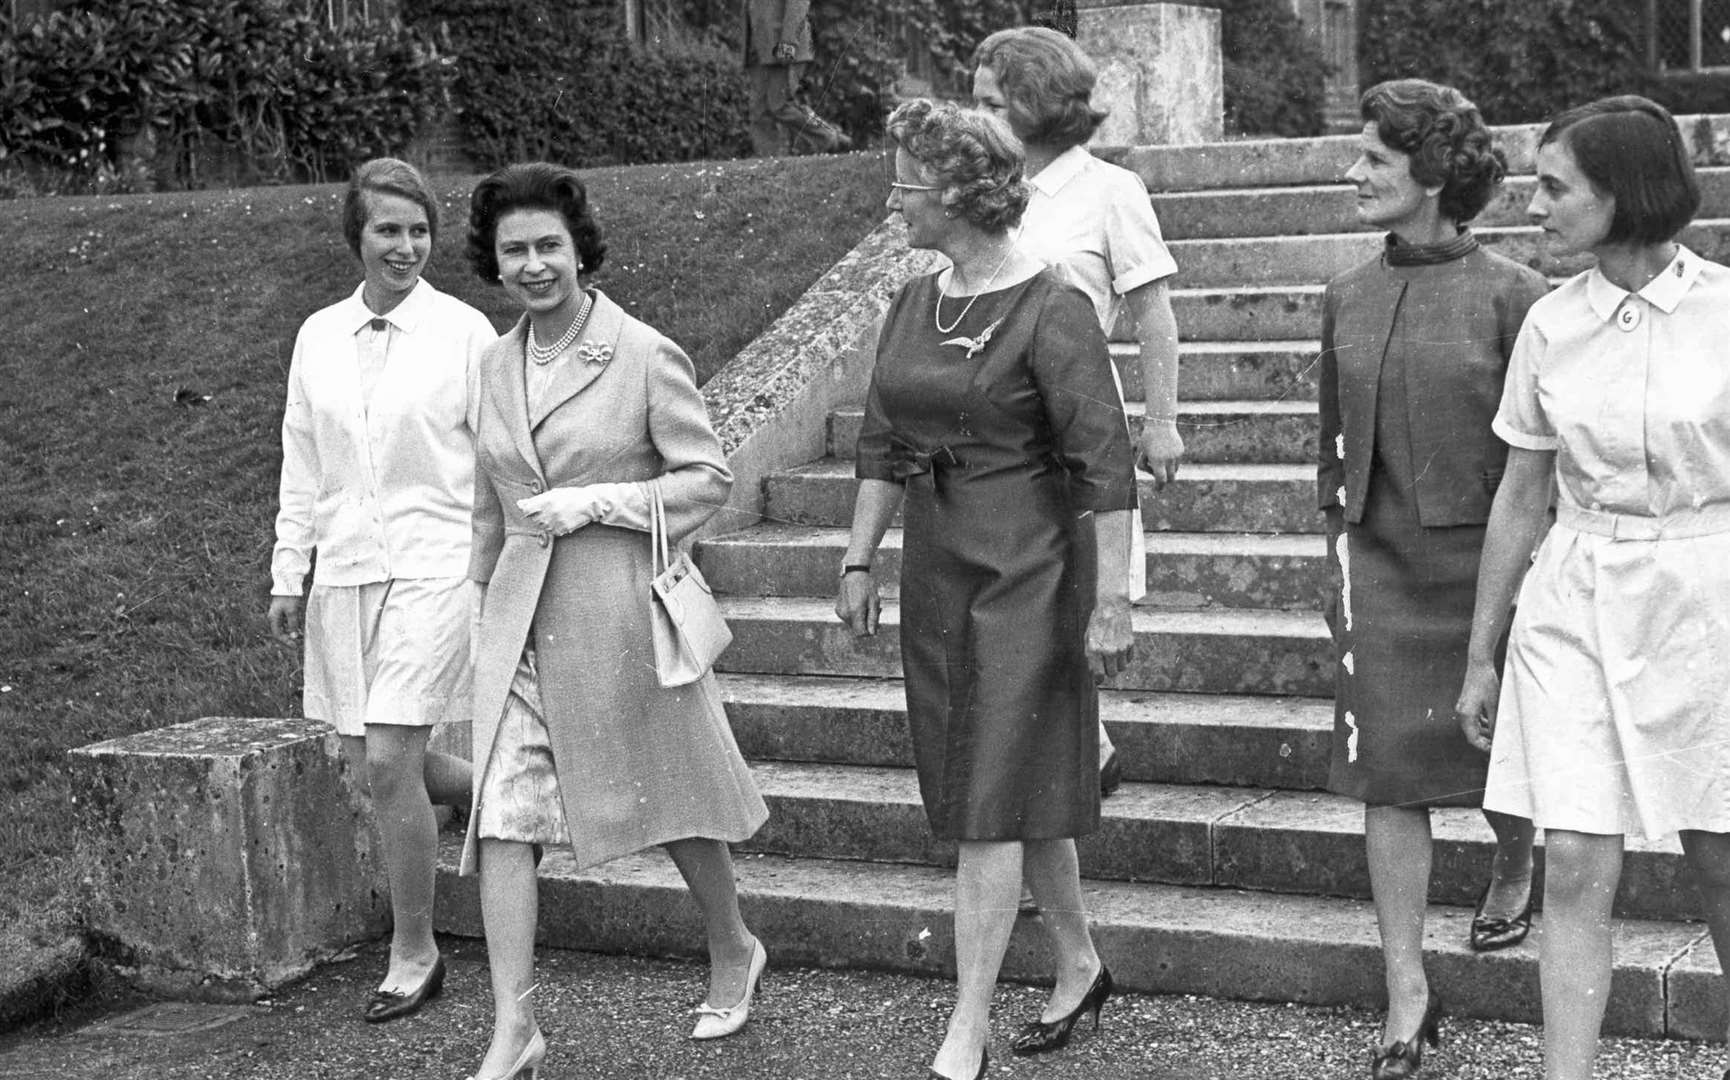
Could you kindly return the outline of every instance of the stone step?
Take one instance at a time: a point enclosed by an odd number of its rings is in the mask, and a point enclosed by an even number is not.
[[[1105,150],[1101,155],[1139,174],[1150,192],[1205,191],[1226,188],[1255,188],[1337,183],[1358,156],[1358,134],[1346,135],[1299,139],[1234,140],[1200,145],[1165,145]],[[1696,167],[1724,166],[1730,163],[1730,115],[1693,115],[1677,118]],[[1495,144],[1507,158],[1509,175],[1532,175],[1542,124],[1495,127]]]
[[[1179,352],[1179,396],[1181,401],[1316,400],[1317,340],[1294,340],[1290,341],[1184,341]],[[1139,346],[1131,341],[1112,342],[1111,350],[1120,372],[1126,398],[1132,401],[1144,399]]]
[[[1155,693],[1106,689],[1100,693],[1101,716],[1112,735],[1125,776],[1132,781],[1276,788],[1297,791],[1319,790],[1325,785],[1333,714],[1332,702],[1315,698]],[[717,677],[732,727],[743,753],[751,760],[912,767],[903,684],[896,679],[723,673]]]
[[[1334,650],[1322,617],[1304,612],[1136,608],[1131,619],[1137,648],[1128,668],[1103,684],[1116,689],[1204,693],[1327,696],[1333,694]],[[878,634],[858,639],[836,619],[831,598],[767,598],[721,597],[721,606],[735,639],[716,665],[717,671],[762,674],[899,677],[902,671],[899,644],[899,604],[892,600],[885,602]]]
[[[1178,425],[1185,444],[1184,461],[1200,464],[1271,463],[1312,464],[1317,460],[1319,418],[1314,401],[1294,400],[1253,400],[1236,402],[1225,401],[1179,402]],[[863,417],[862,407],[835,409],[830,419],[828,454],[839,459],[852,459]],[[1138,439],[1146,413],[1143,401],[1128,401],[1126,410],[1132,432]]]
[[[1365,229],[1356,216],[1356,187],[1341,182],[1299,186],[1158,193],[1150,197],[1167,240],[1239,237],[1295,236],[1356,232]],[[1476,230],[1499,226],[1528,226],[1527,209],[1536,186],[1532,176],[1516,176],[1504,181],[1483,211],[1470,224]],[[1697,170],[1703,197],[1701,218],[1730,217],[1730,168],[1715,167]]]
[[[1178,240],[1169,245],[1180,270],[1173,282],[1185,288],[1272,287],[1291,285],[1323,284],[1333,277],[1376,256],[1384,242],[1381,232],[1359,232],[1320,235]],[[1571,276],[1592,265],[1591,255],[1560,257],[1549,255],[1541,231],[1531,226],[1482,228],[1476,231],[1480,242],[1488,249],[1554,278]],[[1696,220],[1678,238],[1703,258],[1723,262],[1730,258],[1730,220]]]
[[[1317,610],[1327,577],[1325,540],[1321,535],[1157,532],[1145,533],[1148,592],[1142,606]],[[700,541],[695,554],[707,580],[718,593],[745,596],[832,597],[849,537],[845,527],[768,524]],[[898,527],[886,533],[876,560],[880,584],[887,596],[897,595],[903,535]]]
[[[1189,344],[1200,342],[1219,343],[1266,342],[1315,339],[1321,328],[1323,284],[1269,286],[1189,287],[1180,276],[1170,295],[1175,318],[1182,341]],[[1134,341],[1133,323],[1126,317],[1115,326],[1110,336],[1113,341]]]
[[[1144,525],[1148,530],[1188,532],[1320,533],[1325,525],[1316,503],[1314,466],[1294,464],[1187,464],[1180,467],[1176,481],[1157,492],[1149,480],[1139,487]],[[781,524],[844,525],[850,522],[855,492],[854,467],[851,462],[828,457],[810,465],[774,473],[764,480],[765,518]]]
[[[1326,793],[1292,793],[1256,788],[1175,784],[1126,783],[1102,804],[1100,830],[1078,842],[1081,875],[1093,881],[1135,881],[1367,899],[1371,897],[1363,834],[1364,806],[1355,800]],[[741,849],[767,854],[954,866],[955,844],[933,838],[929,830],[915,774],[910,768],[757,762],[752,773],[771,811],[768,823]],[[1487,879],[1495,837],[1477,809],[1443,808],[1430,812],[1434,845],[1429,897],[1440,904],[1473,904]],[[1696,898],[1679,880],[1683,865],[1679,841],[1628,846],[1615,912],[1619,917],[1682,920],[1697,915]]]
[[[1167,885],[1087,881],[1082,884],[1091,924],[1116,981],[1124,990],[1378,1009],[1385,1006],[1381,954],[1373,909],[1365,901]],[[762,855],[737,859],[742,912],[771,955],[762,993],[777,995],[776,969],[784,965],[851,967],[954,977],[953,873],[943,868]],[[700,916],[670,859],[657,850],[579,871],[565,851],[551,851],[539,869],[539,941],[548,946],[601,952],[701,957],[706,947]],[[1716,962],[1702,925],[1618,919],[1614,928],[1614,970],[1603,1028],[1610,1035],[1721,1038],[1725,1023]],[[1428,913],[1425,966],[1451,1014],[1533,1023],[1540,1021],[1536,945],[1480,956],[1466,945],[1470,908],[1436,905]],[[456,849],[448,843],[442,850],[434,921],[439,932],[482,937],[478,878],[454,875]],[[1049,958],[1036,916],[1019,918],[1001,971],[1008,980],[1049,981]]]

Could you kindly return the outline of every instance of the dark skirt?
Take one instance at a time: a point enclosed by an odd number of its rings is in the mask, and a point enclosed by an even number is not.
[[[1347,595],[1333,597],[1330,615],[1338,656],[1335,718],[1328,789],[1375,805],[1480,806],[1489,757],[1467,744],[1453,710],[1463,679],[1485,526],[1420,527],[1410,492],[1377,467],[1372,473],[1362,522],[1347,525],[1345,534]]]

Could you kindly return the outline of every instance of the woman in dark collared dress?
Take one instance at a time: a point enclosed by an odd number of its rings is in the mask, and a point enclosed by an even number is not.
[[[932,1071],[939,1079],[964,1080],[984,1074],[992,989],[1014,923],[1023,869],[1057,958],[1055,986],[1041,1016],[1025,1025],[1011,1050],[1025,1055],[1061,1048],[1078,1018],[1098,1011],[1112,991],[1111,977],[1094,948],[1082,903],[1074,839],[1098,828],[1099,811],[1096,671],[1113,675],[1127,660],[1133,643],[1127,588],[1128,522],[1134,501],[1132,451],[1103,336],[1088,297],[1016,246],[1012,232],[1027,202],[1020,144],[1002,121],[985,114],[914,100],[889,117],[896,173],[887,207],[905,220],[910,245],[948,255],[951,268],[910,282],[892,302],[881,337],[856,459],[860,482],[836,612],[858,634],[875,632],[880,604],[870,561],[897,507],[905,503],[899,642],[920,788],[933,832],[959,842],[955,921],[958,997]]]
[[[1504,170],[1476,108],[1456,91],[1415,79],[1374,86],[1363,98],[1361,154],[1345,178],[1357,187],[1359,220],[1389,231],[1382,254],[1331,281],[1325,294],[1320,386],[1321,432],[1318,479],[1337,587],[1329,612],[1339,656],[1330,790],[1363,800],[1369,874],[1384,951],[1389,1013],[1371,1071],[1376,1080],[1410,1076],[1419,1069],[1423,1042],[1435,1042],[1441,1007],[1423,971],[1422,936],[1431,864],[1430,806],[1481,806],[1486,760],[1461,737],[1452,709],[1465,666],[1479,555],[1507,449],[1491,429],[1512,347],[1528,307],[1548,290],[1542,275],[1482,249],[1463,224],[1485,207]],[[1517,944],[1529,925],[1532,827],[1521,818],[1485,813],[1499,841],[1491,878],[1474,919],[1470,944],[1479,950]]]

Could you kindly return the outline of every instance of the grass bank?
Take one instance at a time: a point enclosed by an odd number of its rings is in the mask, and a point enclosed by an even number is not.
[[[0,329],[0,878],[0,926],[52,932],[73,923],[79,872],[68,856],[73,794],[65,780],[63,752],[78,745],[204,716],[299,716],[300,658],[269,639],[264,627],[284,385],[295,331],[305,315],[351,292],[361,276],[339,233],[340,187],[323,186],[124,197],[24,200],[0,204],[0,310],[9,313]],[[874,157],[858,156],[606,169],[586,173],[610,252],[596,282],[622,305],[684,346],[706,379],[883,218],[882,172]],[[426,278],[480,308],[502,330],[515,316],[501,289],[475,280],[461,254],[470,179],[442,182],[443,230]]]

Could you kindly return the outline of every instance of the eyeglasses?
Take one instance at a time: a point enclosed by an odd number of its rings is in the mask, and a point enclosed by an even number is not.
[[[893,190],[902,191],[937,191],[944,190],[942,186],[925,185],[905,183],[897,181],[891,181],[890,186]]]

